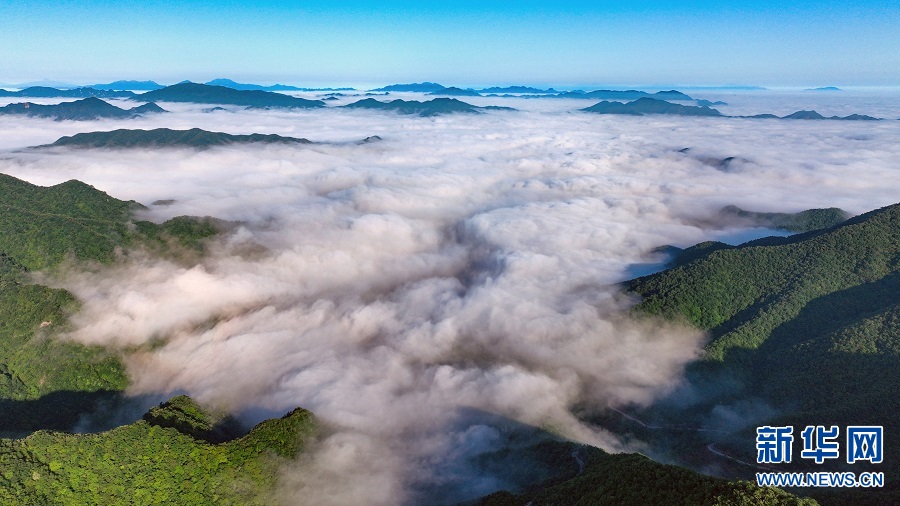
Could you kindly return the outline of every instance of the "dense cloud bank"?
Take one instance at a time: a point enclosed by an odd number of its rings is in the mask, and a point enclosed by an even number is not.
[[[135,255],[121,265],[69,276],[57,281],[85,301],[70,338],[124,349],[134,395],[182,391],[249,417],[304,406],[328,422],[332,431],[311,454],[284,470],[282,494],[322,504],[393,504],[429,487],[456,490],[459,498],[496,489],[503,480],[467,474],[466,460],[503,442],[504,429],[471,411],[502,416],[617,451],[623,445],[615,437],[582,423],[572,412],[575,405],[647,404],[679,383],[684,364],[696,357],[704,336],[675,325],[629,319],[622,311],[632,303],[613,287],[657,245],[688,245],[714,236],[742,231],[702,229],[719,207],[730,204],[758,211],[789,211],[836,206],[857,213],[894,202],[900,183],[900,123],[762,122],[716,118],[626,118],[541,110],[424,119],[361,111],[213,112],[183,105],[168,116],[127,123],[129,128],[201,128],[232,133],[273,133],[335,143],[302,147],[258,146],[187,150],[89,150],[9,151],[0,158],[0,171],[43,185],[78,178],[117,197],[145,203],[174,198],[173,205],[151,207],[145,217],[158,221],[184,214],[213,216],[237,222],[237,228],[217,241],[201,264],[187,265]],[[44,144],[79,131],[122,128],[119,121],[74,124],[19,120],[26,127],[13,131],[11,122],[0,123],[4,149]],[[384,140],[362,145],[347,143],[372,135]]]

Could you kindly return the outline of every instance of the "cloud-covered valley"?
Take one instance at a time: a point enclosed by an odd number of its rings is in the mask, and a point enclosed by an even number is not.
[[[134,199],[150,207],[141,217],[158,222],[179,215],[211,216],[235,222],[234,229],[216,240],[201,263],[187,264],[136,254],[117,265],[70,274],[54,280],[84,301],[69,338],[122,349],[135,395],[181,391],[249,418],[303,406],[333,427],[314,452],[282,471],[284,501],[299,497],[320,504],[395,504],[433,486],[455,484],[459,499],[493,491],[497,483],[472,484],[470,475],[435,473],[448,459],[464,463],[500,434],[486,419],[458,419],[461,410],[472,409],[540,427],[615,451],[625,447],[617,437],[582,422],[573,412],[574,406],[646,405],[679,384],[685,364],[697,357],[705,337],[692,329],[625,316],[632,301],[616,289],[634,264],[651,261],[650,250],[665,243],[683,246],[741,230],[713,230],[697,225],[729,203],[757,211],[789,212],[834,205],[856,214],[896,202],[900,185],[900,122],[755,121],[728,118],[610,117],[527,105],[543,101],[519,101],[521,111],[422,118],[361,111],[203,111],[197,106],[162,104],[173,113],[137,120],[82,123],[0,118],[0,171],[44,186],[78,178],[120,199]],[[189,150],[23,150],[79,131],[164,127],[247,133],[278,133],[324,143],[305,146],[252,146]],[[383,140],[366,144],[349,143],[374,134]],[[739,161],[723,165],[709,162],[730,157]],[[169,205],[149,205],[157,200],[175,200]]]

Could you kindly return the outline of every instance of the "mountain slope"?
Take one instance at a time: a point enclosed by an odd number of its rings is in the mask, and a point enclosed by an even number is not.
[[[182,217],[160,224],[134,220],[132,214],[141,204],[117,200],[88,185],[75,180],[50,187],[39,187],[0,173],[0,431],[25,431],[43,428],[68,429],[77,421],[79,413],[92,410],[96,403],[113,397],[128,385],[124,369],[118,358],[98,347],[88,347],[55,338],[54,334],[66,328],[66,316],[77,308],[77,300],[66,291],[35,284],[27,273],[32,270],[53,270],[63,263],[110,263],[133,248],[143,248],[164,255],[195,254],[203,248],[203,241],[219,232],[222,226],[210,220]]]
[[[240,90],[227,87],[185,82],[152,91],[136,96],[134,100],[149,101],[178,102],[186,102],[204,104],[220,104],[246,106],[253,108],[316,108],[325,106],[324,102],[317,100],[308,100],[274,92],[258,90]]]
[[[748,506],[788,505],[815,506],[816,500],[801,499],[782,490],[770,487],[762,488],[745,481],[732,481],[703,475],[683,468],[658,463],[640,454],[609,454],[593,447],[571,443],[543,443],[531,449],[532,458],[547,467],[556,470],[556,475],[520,494],[497,492],[477,501],[478,506],[609,505],[643,506],[648,505],[714,505],[737,504]]]
[[[885,455],[900,454],[900,438],[886,433],[900,424],[900,319],[900,203],[852,218],[835,227],[784,238],[764,238],[736,247],[718,247],[713,243],[697,250],[691,259],[669,270],[627,282],[625,287],[644,297],[634,310],[685,321],[708,331],[711,338],[702,361],[689,368],[688,379],[698,392],[710,391],[694,409],[715,410],[717,405],[756,399],[771,405],[775,409],[756,425],[873,425],[886,427]],[[900,495],[900,467],[896,459],[870,469],[857,466],[854,470],[885,471],[887,481],[886,494]],[[752,460],[752,444],[730,449],[741,459]],[[752,441],[753,434],[743,432],[739,439]],[[872,504],[886,499],[874,497]]]
[[[726,218],[733,218],[753,226],[780,229],[799,233],[833,227],[845,221],[850,217],[848,213],[838,208],[816,209],[807,210],[796,213],[769,213],[748,211],[734,206],[727,206],[720,210],[720,215]]]
[[[0,439],[0,504],[58,504],[71,505],[94,504],[271,504],[279,464],[295,456],[317,432],[317,422],[309,411],[297,409],[279,419],[266,420],[255,427],[245,436],[211,445],[203,435],[214,430],[215,417],[182,395],[154,409],[141,420],[100,434],[69,434],[40,431],[20,440]]]

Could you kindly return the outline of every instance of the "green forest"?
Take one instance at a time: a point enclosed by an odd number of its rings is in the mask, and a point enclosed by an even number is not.
[[[900,438],[892,430],[900,425],[900,298],[900,203],[852,218],[836,226],[783,238],[764,238],[735,247],[717,243],[706,243],[687,249],[675,258],[671,269],[627,282],[626,288],[642,297],[634,312],[683,321],[709,332],[710,340],[700,361],[689,368],[688,379],[695,385],[728,385],[706,400],[705,406],[759,396],[774,406],[779,413],[757,425],[884,425],[886,456],[900,454]],[[847,504],[882,504],[900,499],[897,460],[886,458],[884,463],[871,469],[858,467],[844,470],[884,471],[888,482],[883,490],[846,499]],[[753,459],[753,445],[729,449],[745,459]],[[837,492],[828,494],[829,503],[839,503],[851,495]],[[740,436],[745,441],[754,441],[751,428]]]

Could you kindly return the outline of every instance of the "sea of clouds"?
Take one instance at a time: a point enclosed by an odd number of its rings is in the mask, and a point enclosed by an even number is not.
[[[504,430],[492,421],[496,415],[614,451],[640,448],[577,418],[574,406],[647,405],[681,383],[684,365],[698,356],[705,339],[701,333],[672,324],[626,316],[632,300],[615,285],[636,273],[635,267],[660,260],[650,252],[659,245],[687,246],[710,238],[747,237],[748,229],[713,224],[718,209],[731,203],[750,210],[789,212],[834,205],[855,214],[897,202],[900,185],[900,121],[842,122],[603,116],[574,111],[581,102],[507,98],[520,111],[422,118],[359,110],[269,111],[241,110],[203,112],[203,105],[160,104],[172,113],[125,121],[61,122],[0,116],[0,171],[45,186],[76,178],[116,197],[148,205],[141,218],[161,221],[179,215],[212,216],[235,223],[232,230],[212,243],[206,258],[194,264],[136,254],[115,266],[71,274],[55,281],[84,301],[70,339],[122,349],[135,395],[162,395],[181,391],[254,421],[301,406],[314,412],[330,429],[314,449],[284,469],[279,493],[284,502],[393,504],[420,500],[433,489],[451,490],[444,502],[474,497],[507,485],[500,479],[467,471],[467,461],[503,445]],[[250,145],[198,150],[151,150],[23,149],[82,131],[164,127],[243,133],[278,133],[321,143],[307,146]],[[364,144],[355,142],[375,134],[383,140]],[[161,199],[175,200],[171,205],[150,205]],[[863,100],[853,112],[868,113]]]

